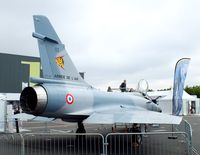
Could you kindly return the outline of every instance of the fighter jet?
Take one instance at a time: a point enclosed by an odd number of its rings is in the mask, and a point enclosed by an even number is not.
[[[37,116],[40,116],[52,118],[58,118],[68,122],[78,122],[78,127],[77,131],[81,132],[85,132],[84,125],[82,124],[112,124],[117,123],[158,124],[179,124],[183,118],[177,116],[169,115],[161,113],[162,110],[155,104],[151,101],[141,96],[138,96],[131,93],[111,92],[105,92],[94,88],[85,81],[83,80],[65,49],[65,48],[47,17],[39,15],[33,15],[35,31],[33,35],[38,41],[41,63],[43,74],[43,78],[31,78],[31,82],[36,83],[36,85],[32,87],[26,87],[22,92],[20,98],[20,102],[23,112]]]

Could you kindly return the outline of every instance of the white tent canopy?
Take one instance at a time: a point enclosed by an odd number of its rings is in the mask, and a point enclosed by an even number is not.
[[[195,101],[199,98],[190,95],[186,92],[184,90],[182,99],[185,100],[193,100]],[[166,91],[165,97],[164,95],[160,100],[172,100],[173,96],[173,92],[171,89],[170,91]]]
[[[159,96],[161,97],[158,99],[158,103],[160,107],[161,107],[163,112],[166,113],[171,114],[172,112],[172,102],[173,94],[173,90],[170,90],[166,91],[160,91],[148,92],[148,95],[153,98],[155,98]],[[192,102],[195,103],[195,113],[198,114],[199,114],[199,99],[195,96],[190,95],[186,92],[184,90],[183,94],[183,98],[182,96],[183,102],[183,104],[182,109],[180,115],[186,115],[190,113],[190,109],[191,109]]]

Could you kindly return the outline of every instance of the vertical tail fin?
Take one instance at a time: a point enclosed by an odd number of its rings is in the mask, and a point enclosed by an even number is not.
[[[65,47],[60,40],[53,27],[49,21],[47,17],[39,15],[34,15],[33,17],[34,21],[35,31],[32,36],[38,39],[38,43],[41,61],[43,73],[44,78],[60,80],[73,81],[77,82],[86,83],[81,77],[73,63],[65,49]]]
[[[173,106],[172,113],[174,115],[179,115],[180,112],[182,107],[182,97],[184,89],[184,84],[187,73],[188,65],[189,67],[190,58],[183,58],[179,60],[176,64],[175,70],[174,73],[174,80],[173,91],[172,108]]]

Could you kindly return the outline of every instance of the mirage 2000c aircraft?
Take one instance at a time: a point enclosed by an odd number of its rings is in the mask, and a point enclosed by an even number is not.
[[[85,131],[83,124],[103,124],[126,123],[151,124],[179,124],[183,118],[180,117],[161,113],[161,109],[155,104],[149,100],[131,93],[111,92],[106,92],[98,90],[94,88],[82,79],[65,49],[64,45],[59,38],[47,17],[39,15],[33,16],[35,29],[33,35],[38,41],[40,55],[43,74],[43,78],[31,78],[31,82],[36,83],[36,85],[32,87],[26,87],[22,92],[20,98],[20,102],[23,112],[37,116],[40,116],[52,118],[59,118],[65,121],[78,123],[78,131]]]

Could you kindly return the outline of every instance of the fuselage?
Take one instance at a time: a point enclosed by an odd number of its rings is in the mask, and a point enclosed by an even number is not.
[[[95,112],[101,111],[105,111],[114,108],[118,106],[122,108],[128,108],[132,109],[157,111],[160,112],[161,110],[158,106],[143,97],[137,96],[131,93],[110,92],[106,92],[95,89],[91,87],[88,87],[76,85],[60,84],[45,83],[32,87],[28,87],[24,89],[21,95],[20,100],[21,106],[23,111],[37,116],[42,116],[49,117],[60,118],[66,121],[75,122],[82,120],[86,118],[90,115]]]

